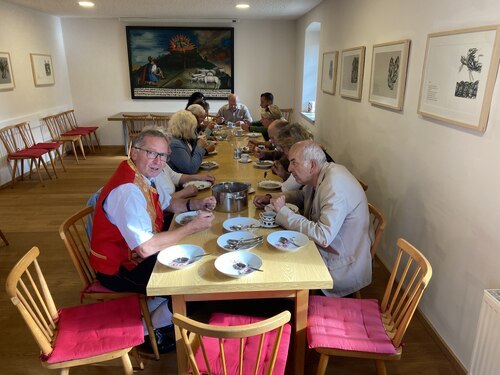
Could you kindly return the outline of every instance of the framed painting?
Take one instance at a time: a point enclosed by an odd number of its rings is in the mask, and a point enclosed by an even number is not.
[[[366,47],[363,46],[354,48],[342,50],[341,55],[341,59],[342,63],[341,72],[340,95],[343,97],[361,100],[362,93],[365,53]]]
[[[482,132],[485,131],[487,123],[499,61],[499,25],[481,27],[428,34],[418,108],[418,114]]]
[[[403,106],[406,81],[406,77],[410,44],[410,40],[402,40],[394,42],[379,44],[373,46],[369,100],[372,104],[398,110],[402,110]]]
[[[50,55],[42,54],[35,54],[30,54],[33,77],[35,86],[49,86],[55,84],[54,72],[53,67],[52,60]]]
[[[226,98],[234,89],[234,29],[217,27],[154,27],[126,26],[131,95],[133,99],[173,99],[188,98],[193,92],[202,91],[207,98],[216,99]]]
[[[321,88],[323,92],[334,95],[336,90],[336,83],[338,60],[338,50],[333,52],[327,52],[323,53],[322,71],[322,75]]]
[[[0,90],[10,90],[15,88],[15,84],[13,75],[11,62],[10,58],[10,54],[7,52],[0,52]]]

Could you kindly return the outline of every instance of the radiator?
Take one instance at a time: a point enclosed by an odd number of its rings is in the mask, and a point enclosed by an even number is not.
[[[500,371],[500,289],[489,289],[484,291],[483,299],[481,307],[476,336],[473,351],[470,371],[469,375],[498,375]]]

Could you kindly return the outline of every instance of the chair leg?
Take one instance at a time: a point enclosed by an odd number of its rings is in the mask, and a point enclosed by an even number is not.
[[[136,347],[134,347],[131,349],[131,353],[137,363],[138,366],[140,370],[144,370],[144,364]]]
[[[64,172],[66,172],[66,170],[65,166],[63,162],[63,158],[61,153],[60,153],[59,149],[55,149],[56,153],[59,158],[61,164],[63,168]]]
[[[377,375],[387,375],[387,371],[385,365],[385,361],[383,360],[375,360],[375,363]]]
[[[83,159],[86,160],[86,157],[82,141],[81,137],[82,138],[81,136],[78,141],[79,142],[79,146],[83,156]]]
[[[14,163],[12,169],[12,189],[14,186],[16,181],[15,174],[16,176],[17,166],[17,159],[13,159]]]
[[[153,326],[152,325],[151,316],[147,305],[146,296],[140,296],[140,304],[142,312],[143,317],[148,331],[149,337],[153,351],[156,360],[160,360],[160,357]]]
[[[42,164],[49,178],[52,179],[52,176],[51,176],[46,163],[45,162],[41,156],[38,160],[38,168],[40,167],[40,163]]]
[[[323,375],[325,374],[329,359],[329,356],[324,354],[321,354],[320,357],[317,370],[316,375]]]
[[[128,353],[125,353],[121,358],[124,370],[124,374],[127,375],[133,375],[133,369],[132,364],[129,357]]]
[[[56,179],[58,178],[56,170],[55,165],[54,159],[52,155],[52,154],[51,150],[48,154],[50,159],[51,165],[52,165],[53,171],[55,175]]]
[[[69,367],[67,368],[62,368],[60,372],[60,375],[69,375],[70,368]]]
[[[72,148],[77,164],[79,164],[78,156],[77,155],[76,151],[75,142],[73,141],[71,141]]]
[[[97,132],[95,132],[97,131],[93,132],[95,139],[97,143],[97,145],[100,151],[101,149],[101,147],[100,142],[97,136]]]
[[[6,237],[0,229],[0,237],[8,247],[9,243]]]
[[[34,163],[39,177],[41,183],[43,187],[45,186],[43,182],[43,180],[39,166],[39,163],[36,162]],[[44,162],[45,168],[46,166]]]

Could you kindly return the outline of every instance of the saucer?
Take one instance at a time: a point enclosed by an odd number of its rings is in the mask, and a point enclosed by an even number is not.
[[[244,164],[251,163],[252,161],[250,158],[246,161],[244,161],[244,160],[240,158],[240,159],[237,160],[241,163],[246,163]]]

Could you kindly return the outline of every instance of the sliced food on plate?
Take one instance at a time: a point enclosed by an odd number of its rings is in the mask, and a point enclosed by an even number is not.
[[[212,183],[208,181],[197,180],[195,181],[190,181],[184,184],[183,187],[190,186],[188,185],[193,185],[199,190],[203,190],[211,187],[212,185]]]

